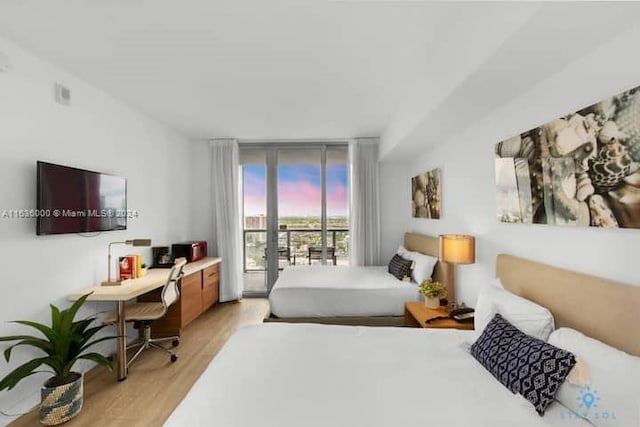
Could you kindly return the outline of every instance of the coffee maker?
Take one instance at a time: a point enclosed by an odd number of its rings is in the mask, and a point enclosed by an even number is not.
[[[169,246],[158,246],[156,247],[152,247],[153,263],[152,268],[169,268],[173,267],[173,258],[171,254]]]

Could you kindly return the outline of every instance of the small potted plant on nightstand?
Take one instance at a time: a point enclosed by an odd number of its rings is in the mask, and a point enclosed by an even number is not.
[[[446,287],[441,282],[432,280],[431,278],[425,280],[420,284],[419,288],[419,292],[424,296],[425,300],[425,307],[430,308],[437,309],[440,305],[440,299],[446,297],[447,295]]]
[[[37,370],[41,365],[47,365],[54,375],[44,383],[41,392],[40,423],[47,425],[56,425],[64,423],[79,413],[83,403],[83,374],[71,370],[77,361],[83,359],[92,361],[111,370],[111,362],[101,354],[86,350],[100,342],[116,338],[112,336],[94,339],[95,335],[107,325],[91,326],[96,317],[74,320],[76,314],[89,295],[85,295],[76,301],[70,308],[62,310],[51,304],[51,326],[31,321],[18,321],[14,322],[37,330],[40,335],[20,335],[0,337],[0,341],[18,341],[4,350],[4,357],[8,363],[14,348],[18,346],[29,346],[43,352],[15,369],[0,380],[0,390],[10,390],[23,379],[41,371]]]

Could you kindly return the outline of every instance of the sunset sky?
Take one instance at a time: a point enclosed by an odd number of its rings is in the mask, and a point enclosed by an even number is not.
[[[320,167],[315,165],[279,165],[278,170],[278,208],[279,216],[321,216],[321,184]],[[266,214],[266,170],[264,165],[245,165],[244,170],[244,216]],[[347,165],[327,165],[327,216],[346,216],[348,208],[347,178],[348,180]]]

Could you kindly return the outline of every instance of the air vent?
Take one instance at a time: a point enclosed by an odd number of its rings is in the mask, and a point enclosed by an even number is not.
[[[59,83],[55,83],[55,98],[56,102],[62,105],[69,106],[70,104],[71,96],[70,89],[66,87]]]

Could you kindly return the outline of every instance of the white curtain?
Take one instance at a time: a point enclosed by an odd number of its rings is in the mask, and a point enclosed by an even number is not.
[[[240,223],[239,168],[239,150],[237,141],[233,139],[215,139],[210,141],[211,151],[211,174],[213,213],[213,253],[222,258],[220,277],[220,293],[219,297],[221,302],[241,299],[243,290],[242,271],[242,241]]]
[[[378,265],[380,254],[379,182],[378,161],[378,138],[359,138],[349,143],[349,151],[351,170],[350,225],[350,240],[349,244],[350,262],[352,266],[371,265]]]

